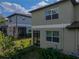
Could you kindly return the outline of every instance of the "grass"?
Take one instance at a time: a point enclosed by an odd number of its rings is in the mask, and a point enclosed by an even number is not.
[[[25,39],[15,40],[14,43],[15,41],[15,46],[18,47],[20,47],[22,44],[24,48],[20,50],[18,50],[16,54],[8,58],[17,59],[77,59],[77,58],[73,56],[69,56],[61,53],[59,52],[57,51],[59,50],[51,49],[43,49],[30,46],[32,45],[32,39],[30,37],[29,39]],[[5,58],[6,58],[6,57],[5,56]],[[0,57],[0,59],[1,59],[1,58]],[[79,59],[79,58],[78,57],[78,59]]]
[[[27,52],[20,58],[22,59],[39,59],[40,57],[39,53],[37,48],[33,48],[32,50],[27,53]]]
[[[30,47],[25,49],[19,52],[22,52],[15,56],[14,57],[13,59],[79,59],[79,58],[77,58],[73,56],[66,55],[62,53],[59,52],[59,51],[52,49],[44,49],[32,47]],[[15,57],[16,57],[17,58],[15,58]]]
[[[13,59],[39,59],[40,56],[38,50],[40,49],[35,48],[32,46],[27,48],[26,48],[22,50],[20,50],[18,55],[13,56]]]
[[[27,38],[18,40],[15,41],[16,47],[20,47],[22,45],[25,47],[23,48],[30,47],[28,46],[32,45],[32,39],[31,38],[25,39]]]

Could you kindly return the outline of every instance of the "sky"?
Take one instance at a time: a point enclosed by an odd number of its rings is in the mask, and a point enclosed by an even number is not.
[[[29,14],[28,11],[41,7],[42,7],[55,2],[60,0],[0,0],[0,14],[3,14],[4,16],[8,16],[14,13],[20,13],[25,14]]]

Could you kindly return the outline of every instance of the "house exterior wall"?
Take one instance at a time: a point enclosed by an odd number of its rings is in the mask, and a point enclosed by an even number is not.
[[[63,27],[64,28],[61,28],[57,27],[59,28],[54,27],[56,28],[52,28],[53,25],[60,24],[71,24],[73,21],[78,20],[79,20],[79,15],[78,17],[79,13],[79,7],[78,9],[79,5],[75,6],[74,7],[70,1],[65,1],[67,2],[64,2],[60,4],[55,5],[50,7],[45,8],[38,11],[32,12],[32,22],[33,28],[32,26],[32,31],[35,30],[39,30],[40,32],[40,47],[43,48],[47,48],[52,47],[60,49],[63,49],[64,52],[70,52],[77,51],[78,48],[79,50],[79,30],[70,30],[66,28]],[[46,41],[46,31],[59,31],[59,35],[60,34],[59,36],[60,40],[59,38],[60,42],[59,43],[55,43]],[[48,10],[53,9],[54,8],[58,8],[59,16],[59,18],[58,19],[46,20],[45,17],[45,11]],[[51,27],[47,26],[49,27],[45,27],[42,25],[51,25]],[[33,39],[33,34],[32,37]],[[63,26],[59,26],[61,27]],[[34,27],[35,26],[37,27]],[[42,26],[44,27],[41,27]]]
[[[76,41],[75,43],[76,35],[75,36],[76,32],[72,30],[68,30],[63,28],[35,28],[37,29],[34,28],[33,30],[39,30],[40,32],[40,40],[39,38],[40,42],[40,47],[43,48],[51,48],[51,47],[59,49],[65,51],[63,52],[68,52],[71,51],[69,52],[76,51],[77,47],[76,49]],[[49,41],[46,40],[46,31],[59,31],[59,43],[57,43]]]
[[[7,28],[8,35],[12,35],[13,37],[13,30],[14,32],[13,27],[15,27],[15,32],[16,36],[15,34],[16,38],[18,34],[18,27],[26,27],[26,32],[28,32],[27,29],[28,31],[30,27],[31,30],[32,23],[31,18],[19,15],[15,15],[9,18],[7,19],[9,19],[8,22],[8,30]]]
[[[74,11],[72,3],[69,1],[65,2],[64,2],[60,4],[59,4],[46,8],[43,9],[35,12],[33,13],[32,14],[32,21],[33,25],[32,23],[33,26],[38,25],[43,25],[56,24],[69,23],[71,23],[73,21]],[[55,9],[53,8],[58,8],[59,16],[59,18],[57,19],[48,20],[48,22],[45,18],[45,12],[46,10]]]
[[[63,34],[64,34],[63,36],[64,38],[63,39],[64,43],[63,41],[64,45],[63,48],[64,46],[64,51],[66,51],[71,52],[76,51],[76,38],[75,31],[73,30],[64,29]]]
[[[75,7],[75,20],[79,21],[79,5],[78,5],[76,6]]]
[[[13,28],[12,27],[8,27],[7,30],[7,34],[13,36]]]
[[[31,18],[23,16],[17,15],[11,17],[8,19],[12,21],[10,22],[8,21],[10,25],[12,24],[16,24],[16,20],[17,22],[17,24],[22,24],[31,25],[32,24],[31,19]]]
[[[78,21],[79,21],[79,3],[76,7],[75,5],[75,19],[73,20]],[[76,34],[76,49],[79,50],[79,29],[77,29],[75,30]]]

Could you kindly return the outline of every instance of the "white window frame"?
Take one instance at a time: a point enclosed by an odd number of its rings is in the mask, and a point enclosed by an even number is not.
[[[52,12],[54,10],[56,11],[56,13],[58,13],[59,14],[59,7],[51,9],[45,11],[45,18],[48,15],[46,14],[48,11],[51,11],[51,14],[50,14],[51,15],[51,19],[50,20],[52,20],[52,16],[53,15]],[[46,19],[46,18],[45,19]]]
[[[47,42],[47,37],[53,37],[51,38],[56,37],[60,39],[59,34],[57,35],[59,36],[54,36],[53,33],[56,32],[60,32],[58,31],[46,31],[46,40]],[[51,36],[47,36],[47,32],[52,32],[52,35]],[[53,42],[54,38],[53,40],[52,38],[50,42],[56,43],[60,43],[58,42]]]

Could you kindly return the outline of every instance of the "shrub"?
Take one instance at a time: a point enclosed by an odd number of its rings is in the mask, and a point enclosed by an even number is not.
[[[13,37],[9,36],[5,36],[0,30],[0,49],[1,51],[0,52],[2,52],[2,55],[5,56],[13,55],[14,53],[14,49],[15,43],[13,41]]]
[[[16,54],[16,50],[18,50],[18,47],[15,46],[14,37],[10,36],[5,36],[3,32],[0,31],[0,55],[8,57],[13,55]],[[16,49],[15,50],[15,48],[16,48]]]
[[[51,48],[47,48],[49,49],[41,49],[39,50],[40,56],[41,58],[39,59],[77,59],[77,57],[71,56],[66,55],[60,52],[59,50]]]

